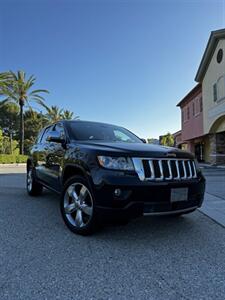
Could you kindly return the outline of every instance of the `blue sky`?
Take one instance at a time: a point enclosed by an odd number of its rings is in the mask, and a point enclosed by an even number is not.
[[[159,1],[108,1],[30,0],[24,1],[0,0],[0,71],[11,69],[15,71],[21,69],[37,77],[36,88],[47,88],[50,92],[46,99],[48,105],[56,105],[71,110],[82,119],[107,122],[124,126],[133,131],[141,137],[156,137],[169,131],[174,132],[180,129],[180,112],[176,105],[181,98],[195,85],[194,78],[209,36],[210,31],[225,27],[225,0],[203,1]]]

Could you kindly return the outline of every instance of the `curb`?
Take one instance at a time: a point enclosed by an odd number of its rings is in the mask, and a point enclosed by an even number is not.
[[[225,165],[200,165],[202,164],[199,165],[200,169],[211,169],[212,168],[225,169]]]
[[[10,164],[0,164],[0,168],[3,167],[13,167],[22,166],[26,166],[26,163],[14,163]]]
[[[214,221],[221,226],[225,228],[225,199],[218,196],[216,196],[206,192],[205,195],[205,200],[204,198],[203,205],[197,210]]]

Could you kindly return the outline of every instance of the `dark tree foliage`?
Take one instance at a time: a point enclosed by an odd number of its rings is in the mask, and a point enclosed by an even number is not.
[[[13,145],[17,146],[19,141],[20,150],[20,154],[28,154],[30,146],[34,143],[39,132],[42,128],[57,121],[64,119],[77,119],[80,117],[74,116],[74,113],[66,109],[62,109],[55,105],[49,106],[45,104],[45,99],[40,94],[49,92],[43,89],[33,90],[33,86],[37,80],[33,75],[27,78],[25,72],[19,71],[15,73],[10,71],[0,73],[0,122],[1,140],[7,142],[10,146],[5,148],[11,148],[8,152],[12,153],[15,147]],[[34,109],[31,105],[32,100],[34,102],[46,110],[44,114],[38,111],[40,109]]]

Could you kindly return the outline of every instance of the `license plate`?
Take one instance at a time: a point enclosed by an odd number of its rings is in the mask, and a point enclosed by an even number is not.
[[[174,202],[187,201],[188,199],[188,188],[174,188],[172,189],[171,190],[171,198],[170,198],[172,203]]]

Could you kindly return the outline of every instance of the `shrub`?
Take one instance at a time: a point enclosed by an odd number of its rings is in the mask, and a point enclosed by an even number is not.
[[[4,154],[0,154],[0,163],[4,164],[17,163],[26,163],[28,157],[25,155],[16,155]]]

